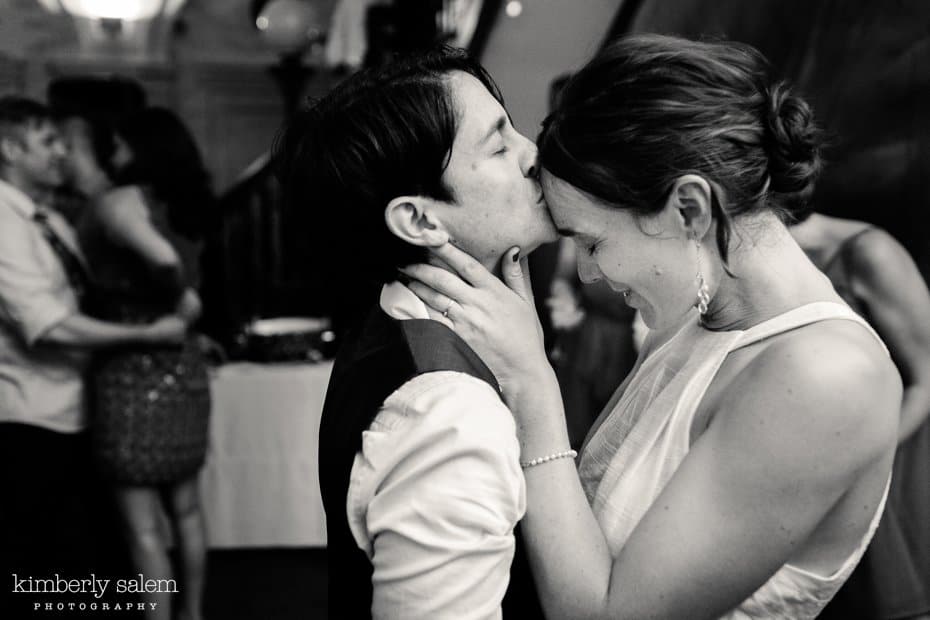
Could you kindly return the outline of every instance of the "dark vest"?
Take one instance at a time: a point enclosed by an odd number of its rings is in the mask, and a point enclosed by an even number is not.
[[[350,474],[356,453],[361,449],[362,434],[370,425],[387,397],[409,380],[424,373],[448,370],[462,372],[487,382],[499,393],[499,387],[492,373],[468,345],[443,324],[430,320],[394,320],[377,306],[363,326],[345,341],[333,367],[323,411],[319,439],[319,463],[321,491],[327,519],[327,542],[329,598],[329,617],[343,619],[371,618],[373,567],[363,551],[359,549],[348,526],[346,503]],[[518,618],[543,618],[517,527],[516,550],[508,589],[503,602],[504,617]]]

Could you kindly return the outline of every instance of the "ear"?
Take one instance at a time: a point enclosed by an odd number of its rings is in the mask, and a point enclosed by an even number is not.
[[[0,160],[7,163],[15,161],[22,152],[22,145],[18,140],[10,136],[0,136]]]
[[[706,179],[699,175],[687,174],[676,179],[668,198],[665,208],[673,220],[674,224],[686,237],[696,239],[703,239],[711,226],[712,218],[712,203],[713,197],[711,185]]]
[[[385,209],[385,221],[388,228],[393,234],[402,240],[413,245],[424,247],[439,247],[449,241],[449,234],[436,215],[430,199],[419,196],[403,196],[395,198],[389,202]]]

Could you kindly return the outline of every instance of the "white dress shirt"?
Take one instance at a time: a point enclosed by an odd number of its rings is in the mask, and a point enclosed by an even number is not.
[[[33,219],[38,208],[29,197],[14,186],[0,180],[0,421],[27,423],[60,432],[77,432],[85,427],[84,396],[82,374],[88,354],[72,349],[43,347],[36,344],[42,335],[64,319],[78,312],[78,304],[60,260]],[[72,229],[58,213],[48,210],[46,219],[59,238],[78,255],[77,243]]]
[[[417,375],[390,395],[364,436],[353,465],[347,499],[347,514],[353,537],[373,563],[373,618],[483,619],[501,617],[500,603],[507,588],[514,549],[514,527],[525,512],[525,483],[519,463],[519,449],[512,415],[493,388],[484,381],[459,372],[445,371]],[[381,307],[396,319],[429,318],[424,304],[402,284],[392,283],[382,290]]]

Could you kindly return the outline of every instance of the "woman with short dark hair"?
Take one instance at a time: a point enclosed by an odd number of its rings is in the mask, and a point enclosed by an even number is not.
[[[429,305],[444,312],[497,376],[517,423],[529,505],[522,524],[542,602],[550,618],[814,618],[857,564],[882,515],[894,453],[901,396],[901,380],[878,336],[843,301],[790,236],[783,219],[808,200],[821,166],[819,133],[809,106],[783,83],[770,79],[764,59],[750,46],[638,34],[610,44],[572,78],[540,134],[541,180],[556,228],[575,242],[582,281],[604,279],[641,313],[651,330],[635,367],[588,434],[577,468],[571,457],[559,390],[540,343],[532,301],[516,252],[504,258],[505,285],[448,243],[437,252],[462,278],[420,264],[404,271],[421,282],[415,290]]]

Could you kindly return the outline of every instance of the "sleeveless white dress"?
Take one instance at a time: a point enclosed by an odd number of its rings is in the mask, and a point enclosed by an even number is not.
[[[610,412],[588,438],[579,460],[579,473],[585,493],[614,556],[618,555],[636,525],[663,489],[689,451],[692,420],[706,390],[729,353],[772,336],[815,322],[833,319],[851,320],[863,325],[881,342],[878,336],[865,321],[844,304],[829,302],[818,302],[799,307],[745,330],[714,332],[701,327],[694,313],[677,333],[648,354],[607,407]],[[728,619],[782,618],[796,620],[815,618],[847,578],[863,554],[879,522],[887,495],[887,487],[866,534],[829,576],[823,576],[786,564],[745,601],[722,617]]]

